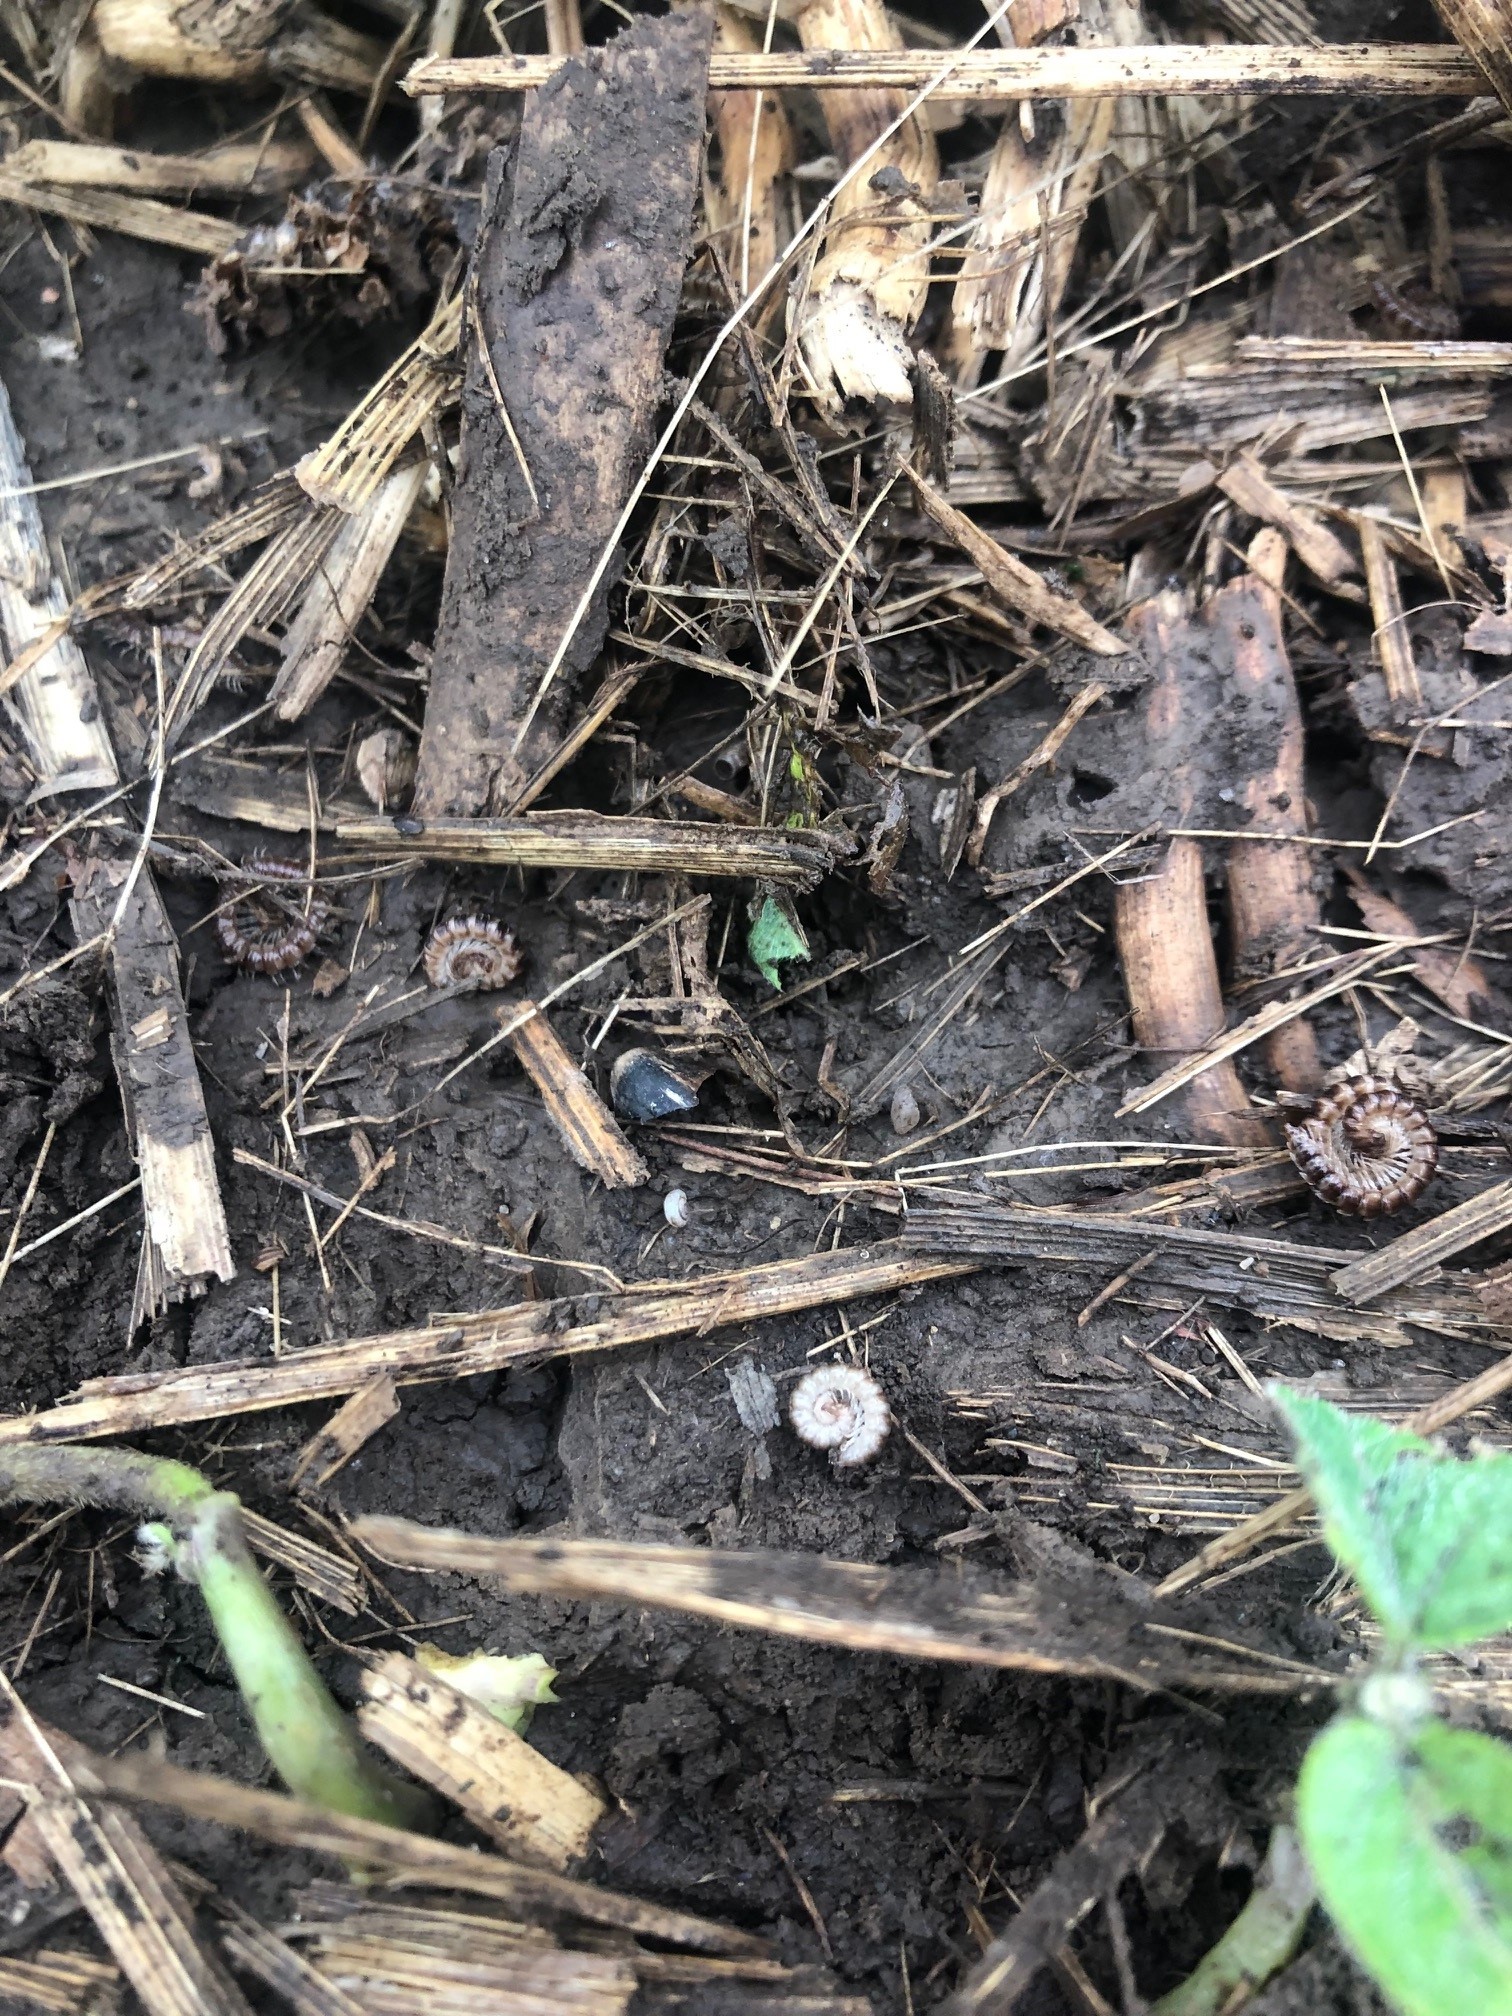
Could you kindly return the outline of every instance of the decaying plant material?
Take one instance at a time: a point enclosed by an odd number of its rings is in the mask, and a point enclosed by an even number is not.
[[[1512,828],[1512,242],[1503,208],[1512,47],[1496,6],[1439,0],[1440,39],[1393,44],[1367,9],[1290,0],[1012,0],[965,17],[865,0],[478,9],[450,0],[12,0],[0,6],[0,298],[11,334],[0,413],[0,1472],[20,1504],[1,1543],[1,2000],[104,2016],[125,1986],[156,2016],[246,2016],[238,1978],[305,2014],[907,2016],[932,2009],[1229,2010],[1268,1972],[1299,2008],[1329,1967],[1273,1796],[1363,1640],[1349,1597],[1320,1588],[1319,1524],[1266,1397],[1274,1378],[1431,1434],[1509,1441]],[[1500,1645],[1429,1683],[1487,1718],[1512,1705],[1512,1656]],[[145,1579],[127,1553],[154,1479],[173,1499],[155,1537],[195,1590]],[[172,1815],[173,1870],[129,1814]],[[255,1731],[297,1798],[257,1788]],[[476,1672],[525,1673],[502,1717]],[[268,1705],[280,1659],[300,1729]]]

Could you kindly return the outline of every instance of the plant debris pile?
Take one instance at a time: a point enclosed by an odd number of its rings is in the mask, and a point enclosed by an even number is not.
[[[0,2007],[158,2010],[687,2009],[722,2016],[1360,2011],[1384,2006],[1320,1920],[1286,1823],[1296,1767],[1377,1628],[1337,1577],[1267,1382],[1461,1446],[1507,1445],[1512,1055],[1502,964],[1512,919],[1512,241],[1504,198],[1512,39],[1489,0],[1365,10],[1338,0],[1025,0],[909,12],[873,0],[509,10],[388,0],[10,0],[0,29],[0,1320],[7,1345],[0,1433]],[[221,1548],[266,1575],[318,1726],[408,1824],[309,1791],[256,1657],[222,1639]],[[1501,1639],[1423,1664],[1441,1707],[1491,1728],[1507,1719],[1512,1660]],[[150,1526],[152,1575],[112,1461],[195,1481],[196,1522]],[[1259,1917],[1286,1929],[1240,2001],[1203,1954]]]

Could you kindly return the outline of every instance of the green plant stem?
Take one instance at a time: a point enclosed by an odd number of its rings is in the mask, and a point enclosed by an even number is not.
[[[1264,1864],[1252,1894],[1234,1922],[1183,1982],[1152,2006],[1149,2016],[1217,2016],[1239,2005],[1233,1999],[1240,1988],[1257,1989],[1291,1959],[1299,1946],[1314,1900],[1314,1887],[1297,1839],[1289,1827],[1274,1827]]]
[[[333,1699],[250,1554],[243,1532],[240,1501],[186,1465],[133,1452],[61,1444],[11,1448],[0,1454],[0,1501],[64,1502],[123,1511],[160,1523],[170,1560],[184,1578],[198,1586],[266,1753],[290,1792],[351,1816],[402,1826],[423,1826],[430,1810],[427,1796],[388,1774],[364,1749],[353,1724]]]

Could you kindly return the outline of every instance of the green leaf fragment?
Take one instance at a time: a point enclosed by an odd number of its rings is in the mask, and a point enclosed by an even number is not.
[[[1367,1417],[1350,1415],[1315,1397],[1274,1385],[1269,1391],[1297,1441],[1299,1468],[1319,1504],[1329,1545],[1353,1574],[1388,1638],[1399,1649],[1432,1649],[1473,1642],[1512,1627],[1512,1456],[1489,1452],[1464,1461],[1437,1451],[1422,1439]]]
[[[808,960],[810,956],[809,942],[789,898],[781,892],[769,893],[754,906],[747,943],[750,956],[762,975],[775,990],[780,988],[779,963],[790,960]]]
[[[1304,1762],[1297,1793],[1297,1825],[1323,1901],[1348,1945],[1404,2016],[1512,2016],[1512,1754],[1493,1739],[1427,1722],[1410,1741],[1363,1715],[1345,1715],[1316,1738]]]
[[[551,1685],[558,1672],[538,1653],[515,1656],[484,1652],[451,1656],[433,1644],[423,1641],[416,1646],[414,1656],[421,1666],[448,1682],[510,1728],[521,1734],[529,1727],[535,1705],[557,1701]]]

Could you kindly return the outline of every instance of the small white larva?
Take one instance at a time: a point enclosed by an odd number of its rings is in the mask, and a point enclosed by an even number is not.
[[[831,1451],[830,1462],[838,1469],[866,1464],[878,1454],[890,1431],[892,1417],[885,1395],[875,1378],[863,1368],[836,1363],[815,1367],[794,1387],[789,1404],[790,1423],[800,1439],[811,1446]]]

